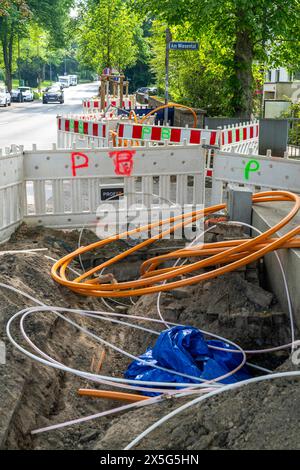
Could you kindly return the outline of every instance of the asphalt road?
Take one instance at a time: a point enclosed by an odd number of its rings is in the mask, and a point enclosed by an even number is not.
[[[34,143],[41,149],[49,148],[57,139],[56,132],[56,116],[59,114],[82,113],[82,99],[89,98],[95,95],[97,91],[97,82],[88,84],[80,85],[65,90],[65,102],[63,105],[59,104],[53,104],[43,105],[41,101],[37,101],[30,103],[12,103],[11,107],[4,108],[0,107],[0,149],[14,144],[19,145],[24,145],[25,149],[30,149]]]

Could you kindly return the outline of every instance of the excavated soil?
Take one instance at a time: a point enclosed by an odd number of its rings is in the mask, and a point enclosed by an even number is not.
[[[147,427],[185,402],[184,400],[168,400],[152,406],[133,410],[38,435],[32,435],[31,430],[100,412],[120,405],[120,402],[78,397],[77,389],[96,385],[82,379],[36,363],[19,353],[9,342],[5,333],[6,322],[14,313],[33,304],[29,299],[0,287],[0,339],[4,340],[7,348],[7,365],[0,365],[0,449],[121,449]],[[173,418],[143,440],[137,448],[152,449],[300,449],[300,397],[299,380],[281,379],[275,382],[257,384],[213,398],[188,410]],[[262,265],[253,265],[248,268],[199,285],[162,295],[161,306],[165,319],[170,322],[177,322],[201,328],[226,337],[249,349],[263,348],[289,342],[290,338],[288,318],[281,310],[273,294],[261,287],[263,276]],[[56,259],[74,250],[78,244],[79,232],[68,233],[23,225],[6,244],[1,246],[1,251],[40,248],[47,248],[47,252],[32,254],[1,254],[0,282],[12,285],[49,305],[95,310],[107,310],[100,300],[81,297],[55,284],[49,274],[52,263],[45,255]],[[84,370],[90,370],[93,356],[99,358],[103,347],[49,311],[32,316],[25,322],[26,331],[38,347],[66,365]],[[135,355],[141,354],[155,339],[151,334],[107,322],[76,317],[77,322],[109,341]],[[131,360],[107,347],[101,374],[121,377]],[[156,296],[145,296],[129,308],[115,307],[121,312],[157,318]],[[268,357],[252,357],[251,361],[277,370],[292,370],[292,363],[287,353],[280,352]],[[128,279],[137,275],[139,263],[148,255],[144,252],[128,259],[125,263],[114,268],[114,274],[117,279]],[[123,240],[82,260],[85,268],[94,265],[127,247]],[[92,243],[96,236],[85,230],[81,244]],[[20,340],[19,329],[16,324],[14,331]],[[76,263],[72,268],[80,270],[80,265]],[[158,330],[158,326],[151,324],[152,328]],[[149,327],[149,322],[140,323]]]

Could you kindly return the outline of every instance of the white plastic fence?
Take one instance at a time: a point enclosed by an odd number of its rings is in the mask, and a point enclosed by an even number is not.
[[[110,106],[124,109],[129,111],[136,107],[136,100],[135,95],[131,95],[123,98],[122,107],[119,97],[110,97],[105,100],[105,109],[106,109]],[[83,101],[83,112],[87,114],[95,112],[104,111],[104,110],[101,110],[101,99],[87,99]]]
[[[259,122],[253,121],[241,125],[229,126],[225,127],[221,132],[220,149],[224,151],[234,152],[246,154],[250,153],[254,154],[258,154],[259,132]]]
[[[150,142],[158,144],[166,141],[174,145],[185,142],[192,145],[206,142],[206,176],[211,177],[213,173],[213,161],[216,149],[232,152],[246,153],[258,154],[259,132],[259,122],[249,122],[242,125],[229,127],[222,130],[196,129],[186,127],[184,128],[165,126],[157,126],[143,125],[128,123],[120,123],[117,129],[119,141],[123,146],[126,142],[139,143]]]
[[[148,125],[140,124],[124,124],[120,123],[117,130],[119,139],[128,141],[145,142],[145,141],[159,143],[167,141],[172,144],[182,144],[185,142],[188,144],[195,144],[199,145],[204,139],[208,145],[213,146],[219,146],[220,135],[220,131],[204,129],[194,129],[186,127],[185,128],[165,126]]]
[[[0,211],[0,242],[5,241],[23,220],[29,223],[51,227],[64,228],[79,228],[83,226],[95,226],[97,219],[97,210],[100,204],[106,201],[110,194],[125,194],[128,204],[141,203],[147,206],[173,203],[183,207],[204,203],[205,182],[203,150],[201,146],[177,146],[147,147],[115,149],[110,148],[66,150],[29,151],[0,156],[0,170],[1,174],[0,185],[1,206]]]
[[[223,200],[224,190],[229,183],[235,183],[240,186],[244,186],[252,188],[256,190],[287,190],[300,193],[300,160],[286,159],[268,156],[248,155],[217,151],[214,159],[214,163],[212,179],[212,204],[220,204]]]
[[[0,148],[0,241],[7,240],[21,222],[23,220],[24,210],[23,199],[24,201],[24,159],[22,149],[11,152],[7,149],[4,154]]]
[[[102,120],[88,119],[73,117],[69,117],[57,116],[57,147],[62,149],[67,148],[72,148],[74,145],[81,148],[88,148],[93,146],[100,147],[108,146],[109,129],[106,122]]]

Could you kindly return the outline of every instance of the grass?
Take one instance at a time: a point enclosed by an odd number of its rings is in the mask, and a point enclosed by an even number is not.
[[[45,81],[41,82],[41,89],[51,86],[53,82],[49,81]],[[19,80],[17,79],[13,79],[12,83],[12,87],[14,88],[18,88],[19,86]],[[38,88],[37,87],[33,87],[32,89],[37,92],[38,90]],[[28,85],[23,85],[26,86]]]

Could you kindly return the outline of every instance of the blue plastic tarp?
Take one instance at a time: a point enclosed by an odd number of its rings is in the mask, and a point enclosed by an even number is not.
[[[128,379],[140,381],[163,382],[186,383],[200,383],[197,378],[209,380],[223,376],[234,370],[242,362],[242,353],[238,353],[230,352],[230,350],[237,350],[237,348],[227,343],[217,340],[206,340],[201,332],[197,329],[192,327],[176,326],[176,327],[163,331],[158,338],[153,348],[148,348],[146,352],[130,364],[124,375]],[[224,379],[220,380],[218,383],[229,384],[248,379],[251,377],[245,366],[237,372]],[[190,376],[195,378],[195,379],[175,374],[153,367],[154,365]],[[211,348],[214,347],[226,349],[229,351],[221,351]],[[153,395],[150,392],[146,395]]]

